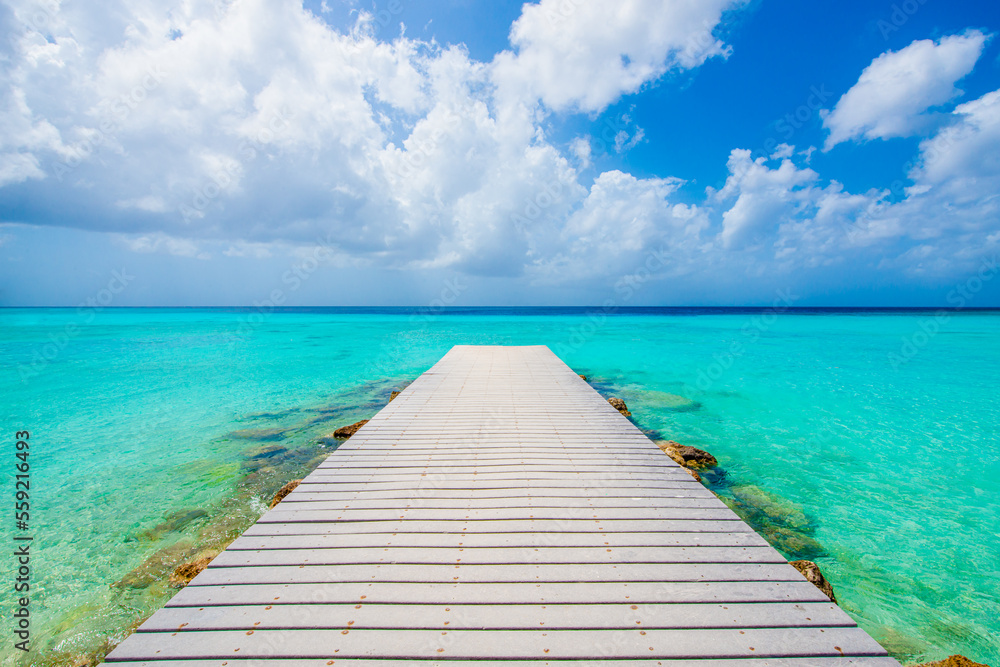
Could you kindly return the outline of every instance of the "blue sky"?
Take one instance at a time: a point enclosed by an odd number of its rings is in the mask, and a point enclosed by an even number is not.
[[[0,305],[77,305],[99,296],[111,305],[515,305],[765,305],[790,294],[795,305],[955,305],[954,290],[974,288],[964,306],[1000,306],[1000,281],[995,281],[1000,238],[1000,5],[989,1],[801,2],[770,0],[659,0],[502,2],[394,0],[390,2],[225,0],[85,3],[72,0],[4,0],[0,13]]]

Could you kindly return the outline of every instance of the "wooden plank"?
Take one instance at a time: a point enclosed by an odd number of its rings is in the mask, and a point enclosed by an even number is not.
[[[584,482],[601,485],[617,482],[634,485],[645,482],[644,486],[653,487],[663,482],[688,482],[692,479],[690,474],[679,468],[658,472],[635,471],[631,472],[616,472],[612,471],[594,472],[565,470],[558,472],[542,472],[535,474],[522,470],[503,472],[484,471],[461,473],[452,473],[432,471],[422,472],[390,472],[356,473],[352,471],[317,471],[312,475],[312,480],[333,483],[391,484],[408,482],[412,486],[446,480],[452,483],[466,483],[499,481],[510,482],[515,486],[529,487],[550,482],[557,484],[577,484]]]
[[[516,473],[520,474],[547,473],[613,473],[624,474],[647,473],[654,476],[663,472],[683,472],[677,464],[664,455],[661,461],[653,463],[601,463],[595,464],[566,462],[561,464],[513,462],[469,463],[463,465],[430,463],[402,465],[386,463],[381,465],[368,462],[361,464],[330,462],[321,465],[315,469],[323,474],[339,474],[360,475],[380,473],[403,474],[420,474],[428,472],[447,475],[496,473]]]
[[[336,494],[304,492],[288,495],[275,510],[330,509],[399,509],[413,507],[428,509],[479,509],[502,508],[543,508],[552,509],[596,507],[601,508],[642,508],[657,507],[719,509],[726,507],[720,500],[679,496],[655,499],[624,497],[598,498],[524,496],[496,498],[440,498],[434,495],[421,498],[387,499],[361,499],[330,497]]]
[[[321,535],[241,536],[229,546],[227,550],[297,549],[416,547],[463,547],[475,548],[538,547],[558,544],[565,547],[706,546],[768,546],[765,540],[753,532],[731,533],[672,533],[658,532],[636,533],[604,533],[593,531],[576,533],[563,532],[558,534],[540,533],[384,533]]]
[[[380,449],[374,446],[367,446],[363,449],[347,450],[344,445],[334,451],[340,452],[339,459],[328,459],[321,468],[341,469],[340,460],[345,468],[357,465],[362,468],[366,462],[369,466],[427,466],[468,465],[484,467],[495,464],[519,465],[598,466],[639,466],[676,467],[675,463],[657,446],[642,450],[596,446],[588,446],[585,450],[563,447],[557,449],[523,446],[496,445],[484,443],[454,447],[441,443],[425,445],[403,437],[394,440],[395,445]]]
[[[389,451],[400,451],[404,448],[418,454],[439,447],[446,453],[458,453],[464,451],[476,450],[484,453],[521,452],[555,452],[605,454],[623,453],[637,455],[655,453],[659,448],[648,439],[642,441],[642,435],[635,437],[628,435],[604,437],[563,431],[555,431],[533,437],[487,433],[416,433],[405,431],[398,432],[385,432],[375,435],[358,433],[347,442],[339,445],[344,451],[377,454]]]
[[[314,547],[303,549],[288,548],[252,551],[244,550],[228,550],[215,558],[212,567],[224,567],[274,565],[332,565],[393,563],[480,564],[614,563],[633,564],[668,563],[776,563],[785,564],[785,560],[771,547],[690,546],[574,547],[564,546],[561,542],[557,545],[530,547],[405,547],[323,549]],[[795,570],[786,570],[784,578],[795,581]]]
[[[712,494],[700,492],[687,482],[643,488],[610,486],[595,486],[584,485],[552,487],[543,485],[527,487],[499,484],[459,485],[448,488],[430,485],[415,489],[411,486],[403,485],[399,488],[376,488],[362,484],[354,485],[315,483],[308,476],[293,493],[329,493],[370,498],[399,498],[432,497],[467,498],[518,497],[592,497],[669,498],[683,497],[709,499],[717,498]]]
[[[581,632],[569,630],[549,630],[542,632],[523,632],[503,630],[476,631],[400,630],[332,630],[226,631],[138,633],[116,650],[116,659],[135,659],[155,652],[159,659],[228,658],[238,653],[241,658],[268,658],[280,655],[307,657],[377,658],[399,660],[416,660],[429,658],[522,660],[527,659],[570,660],[602,659],[612,655],[619,659],[662,658],[681,659],[801,656],[805,645],[812,656],[882,655],[885,651],[859,628],[765,628],[693,630],[647,630]]]
[[[692,494],[688,486],[660,489],[643,489],[640,496],[630,488],[621,489],[583,486],[554,488],[533,487],[529,490],[517,487],[448,489],[420,489],[420,494],[414,494],[411,489],[396,490],[390,489],[373,489],[362,486],[353,489],[335,485],[308,484],[304,481],[288,498],[293,496],[312,495],[334,499],[394,499],[401,500],[435,498],[450,499],[529,498],[563,498],[570,502],[575,500],[620,498],[639,499],[648,498],[651,505],[673,498],[685,498],[707,500],[715,499],[715,495]]]
[[[337,466],[368,462],[397,462],[405,465],[411,462],[493,462],[497,461],[562,463],[567,462],[595,462],[621,464],[636,462],[661,461],[664,455],[658,447],[654,450],[645,446],[642,448],[618,453],[596,452],[590,448],[583,448],[578,451],[565,448],[519,448],[508,451],[498,451],[494,448],[485,450],[469,448],[461,451],[446,452],[430,449],[422,453],[408,449],[387,448],[378,454],[368,447],[363,447],[353,450],[343,447],[338,450],[338,458],[325,461],[322,465]]]
[[[646,582],[536,582],[474,583],[369,582],[286,584],[190,585],[177,593],[167,606],[208,606],[215,605],[335,603],[352,604],[503,604],[690,603],[830,602],[828,598],[813,585],[803,579],[789,582]]]
[[[609,520],[562,518],[555,520],[438,521],[416,521],[320,522],[274,523],[259,521],[245,531],[244,535],[296,535],[319,534],[402,533],[454,533],[461,534],[484,533],[551,533],[591,531],[603,533],[620,532],[716,533],[753,532],[751,528],[741,521],[686,520]]]
[[[302,503],[292,503],[287,506],[273,509],[258,520],[263,523],[321,522],[344,521],[390,521],[394,520],[425,521],[489,521],[512,520],[560,520],[566,518],[605,520],[620,520],[697,519],[739,521],[737,515],[727,508],[710,509],[661,507],[647,508],[611,507],[548,508],[544,507],[535,508],[449,509],[431,509],[422,507],[389,509],[301,509]]]
[[[473,564],[434,565],[393,564],[387,561],[379,565],[375,562],[356,565],[343,564],[330,566],[301,564],[282,566],[225,567],[219,566],[206,568],[189,586],[350,582],[488,583],[547,582],[669,582],[776,581],[793,582],[801,578],[797,571],[784,564],[738,563],[649,564],[643,563],[550,563],[477,565]]]
[[[589,443],[581,446],[577,440],[555,447],[542,447],[523,443],[471,442],[466,439],[454,443],[430,441],[424,442],[400,436],[392,439],[391,444],[368,443],[342,444],[335,450],[346,457],[363,452],[367,456],[375,457],[390,456],[396,453],[406,453],[416,456],[422,456],[436,451],[449,458],[462,457],[469,460],[476,456],[513,457],[529,456],[548,457],[562,455],[575,457],[585,453],[591,453],[606,457],[629,456],[633,457],[662,458],[666,454],[650,441],[640,448],[635,446],[619,446],[609,443]],[[550,438],[547,443],[559,445],[558,441]]]
[[[540,480],[522,479],[498,480],[477,479],[473,477],[469,479],[454,479],[446,477],[428,479],[424,482],[405,481],[333,480],[328,477],[309,476],[301,484],[340,485],[343,489],[360,488],[391,490],[412,490],[417,491],[422,488],[461,489],[495,489],[504,488],[531,489],[540,487],[549,488],[576,488],[589,480],[551,479]],[[612,480],[602,481],[601,486],[606,488],[639,490],[654,489],[690,489],[696,494],[705,489],[687,474],[668,480]]]
[[[336,627],[358,629],[480,629],[484,628],[533,630],[538,628],[565,629],[668,629],[779,627],[854,627],[854,622],[835,605],[829,602],[792,605],[771,603],[722,605],[718,604],[691,604],[487,605],[431,605],[331,604],[214,606],[198,608],[170,607],[160,610],[143,625],[143,631],[173,632],[183,623],[188,630],[308,629]]]

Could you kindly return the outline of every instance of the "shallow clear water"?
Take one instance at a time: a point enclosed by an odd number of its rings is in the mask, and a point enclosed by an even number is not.
[[[601,391],[625,398],[638,424],[658,436],[707,449],[719,459],[722,471],[705,476],[712,487],[788,556],[816,559],[835,587],[840,605],[896,656],[906,660],[962,653],[984,662],[1000,662],[1000,552],[995,543],[1000,520],[1000,410],[995,376],[1000,365],[1000,313],[953,313],[934,330],[930,313],[792,313],[692,311],[624,312],[606,316],[578,310],[474,310],[443,314],[357,310],[260,313],[217,310],[107,310],[92,318],[75,310],[0,310],[0,408],[8,493],[13,493],[14,431],[31,431],[33,568],[31,653],[27,661],[5,640],[0,646],[3,664],[66,664],[71,656],[105,650],[171,596],[165,579],[177,564],[224,544],[257,518],[280,485],[303,474],[336,445],[321,436],[377,411],[391,392],[429,367],[454,344],[546,344]],[[10,515],[1,525],[6,545],[14,531]],[[14,603],[5,581],[5,610]]]

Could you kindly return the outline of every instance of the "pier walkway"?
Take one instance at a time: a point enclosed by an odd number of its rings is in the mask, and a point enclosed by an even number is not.
[[[250,667],[320,667],[324,665],[386,667],[410,660],[456,667],[560,665],[571,661],[612,666],[792,667],[895,666],[899,664],[720,501],[667,456],[546,347],[457,347],[409,386],[236,541],[107,657],[117,667]]]

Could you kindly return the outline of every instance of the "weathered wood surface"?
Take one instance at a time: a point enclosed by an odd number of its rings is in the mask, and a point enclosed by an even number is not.
[[[410,659],[452,667],[539,666],[570,660],[587,664],[726,667],[889,666],[899,664],[712,494],[688,475],[545,347],[458,347],[392,401],[107,658],[116,665],[311,667],[334,665],[385,667]]]

